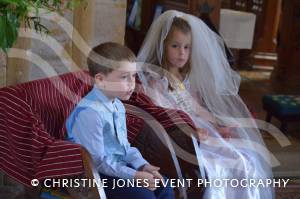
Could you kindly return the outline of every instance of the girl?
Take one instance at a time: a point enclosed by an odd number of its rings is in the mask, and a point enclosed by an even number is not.
[[[237,179],[240,182],[258,181],[260,179],[265,180],[272,177],[269,154],[266,149],[255,123],[252,119],[245,105],[238,95],[240,78],[238,74],[232,71],[227,61],[222,40],[214,33],[199,19],[194,16],[175,11],[167,11],[160,16],[151,26],[138,56],[138,60],[143,63],[143,72],[138,73],[145,92],[159,106],[183,110],[191,117],[198,129],[207,129],[208,137],[202,140],[198,157],[205,169],[207,178],[212,184],[206,188],[204,198],[274,198],[273,189],[269,187],[257,187],[241,184],[234,186],[225,183],[224,179]],[[219,184],[213,184],[218,179],[223,179]]]

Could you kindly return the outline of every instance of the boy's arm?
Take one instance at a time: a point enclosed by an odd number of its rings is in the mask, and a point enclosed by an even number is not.
[[[134,147],[132,147],[130,146],[127,151],[125,158],[124,156],[124,161],[125,161],[130,165],[137,170],[143,166],[147,164],[149,164],[142,156],[138,149]]]
[[[104,145],[105,145],[103,137],[103,123],[99,114],[95,111],[89,108],[87,108],[79,113],[75,121],[73,129],[72,129],[74,137],[76,143],[83,145],[87,149],[90,154],[97,169],[101,173],[110,176],[127,179],[133,179],[135,175],[136,170],[121,164],[112,157],[105,154]]]

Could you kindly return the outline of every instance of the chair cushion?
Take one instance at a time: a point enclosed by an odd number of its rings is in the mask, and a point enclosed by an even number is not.
[[[26,83],[18,85],[26,93],[28,97],[28,101],[33,109],[34,114],[40,121],[44,126],[45,130],[53,137],[56,139],[64,139],[66,132],[65,125],[65,121],[68,116],[80,99],[91,89],[92,85],[92,81],[90,76],[86,72],[82,71],[77,72],[64,74],[59,76],[33,81]]]
[[[31,188],[31,179],[35,178],[41,180],[48,178],[53,178],[71,176],[82,174],[83,168],[80,145],[71,143],[63,140],[66,133],[65,126],[65,120],[76,104],[91,88],[91,79],[86,72],[79,71],[45,79],[38,80],[0,89],[0,169],[13,178]],[[171,128],[179,124],[186,123],[193,127],[193,122],[184,112],[175,110],[168,110],[154,106],[150,99],[141,93],[137,93],[127,102],[138,107],[142,110],[149,112],[156,119],[161,123],[164,128]],[[133,141],[143,126],[143,119],[133,114],[127,114],[128,140]]]
[[[271,110],[276,113],[282,116],[300,116],[300,96],[294,95],[266,95],[264,96],[263,97],[263,104],[266,110],[269,111]]]
[[[24,83],[16,86],[1,88],[0,91],[0,169],[8,175],[26,186],[31,187],[31,180],[35,178],[39,180],[47,178],[63,177],[77,175],[81,174],[83,171],[83,167],[80,149],[80,145],[53,138],[45,129],[45,126],[36,113],[37,109],[31,98],[24,88]]]

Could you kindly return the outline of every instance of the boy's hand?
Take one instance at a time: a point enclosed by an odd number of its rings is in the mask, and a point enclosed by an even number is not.
[[[148,185],[144,187],[152,191],[156,190],[155,184],[155,180],[154,175],[148,172],[142,171],[137,171],[134,177],[134,179],[145,180],[143,179],[147,180],[148,184],[149,182],[149,187]],[[145,183],[144,185],[146,185]]]
[[[155,177],[153,178],[160,179],[163,181],[164,180],[161,174],[158,172],[160,168],[152,165],[151,164],[147,164],[143,166],[141,170],[142,171],[144,171],[150,173]]]
[[[203,141],[207,139],[208,137],[208,130],[203,128],[197,128],[195,132],[196,135],[195,135],[198,140],[199,141]]]

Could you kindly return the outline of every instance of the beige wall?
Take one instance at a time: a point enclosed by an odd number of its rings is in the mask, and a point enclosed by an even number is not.
[[[108,41],[112,41],[122,43],[124,43],[126,19],[126,0],[117,0],[113,1],[109,0],[90,0],[87,8],[83,9],[82,7],[76,10],[74,16],[74,26],[78,31],[82,37],[85,41],[91,48],[101,43]],[[86,68],[86,57],[77,47],[73,45],[73,56],[76,63],[82,68]]]
[[[2,87],[6,85],[6,56],[0,49],[0,87]]]
[[[113,41],[121,43],[124,43],[126,16],[126,1],[124,0],[113,0],[115,1],[107,0],[97,0],[96,3],[96,11],[95,20],[93,21],[94,25],[94,34],[92,40],[92,46],[94,46],[102,42],[109,41]]]
[[[73,12],[69,11],[64,13],[63,19],[59,17],[53,17],[54,21],[43,19],[43,23],[48,27],[51,32],[48,36],[42,35],[44,36],[38,35],[38,39],[33,33],[31,34],[27,32],[26,35],[30,38],[28,42],[24,38],[20,38],[14,48],[28,49],[31,52],[25,56],[30,60],[34,60],[34,62],[12,58],[8,58],[7,77],[7,81],[8,85],[11,85],[32,80],[43,78],[76,70],[78,70],[76,65],[82,68],[86,68],[86,64],[85,62],[88,49],[100,43],[107,41],[124,42],[126,13],[126,0],[89,0],[86,8],[80,7]],[[80,48],[77,48],[72,40],[76,39],[75,29],[80,34],[88,48],[86,48],[84,44],[79,44]],[[60,26],[59,23],[63,23],[66,19],[71,25],[71,37],[65,31],[66,25]],[[55,42],[51,42],[51,38],[58,42],[60,46],[59,48],[55,47]],[[40,60],[35,57],[35,55],[40,56]],[[54,48],[54,51],[50,46],[51,43]],[[76,64],[71,64],[73,60]],[[66,31],[70,31],[69,27]]]
[[[71,45],[72,47],[71,37],[65,32],[64,28],[72,34],[73,28],[72,29],[73,19],[73,12],[69,11],[65,12],[63,16],[56,15],[56,16],[45,14],[46,17],[52,19],[50,20],[44,18],[43,22],[51,32],[48,36],[41,36],[40,34],[36,34],[35,37],[38,36],[38,39],[32,39],[30,47],[30,51],[36,55],[40,56],[43,59],[39,61],[31,56],[30,59],[38,63],[30,63],[28,75],[28,80],[32,80],[39,79],[60,74],[65,73],[71,70],[72,56]],[[63,24],[68,24],[69,22],[71,28],[69,28]]]
[[[6,73],[6,84],[9,85],[13,85],[24,82],[28,80],[29,72],[29,67],[30,61],[29,63],[26,59],[20,58],[19,54],[12,52],[13,49],[23,50],[25,51],[29,49],[31,40],[30,39],[18,38],[12,49],[9,49],[8,52],[7,56],[8,56],[7,60]],[[25,53],[24,57],[27,57]]]

